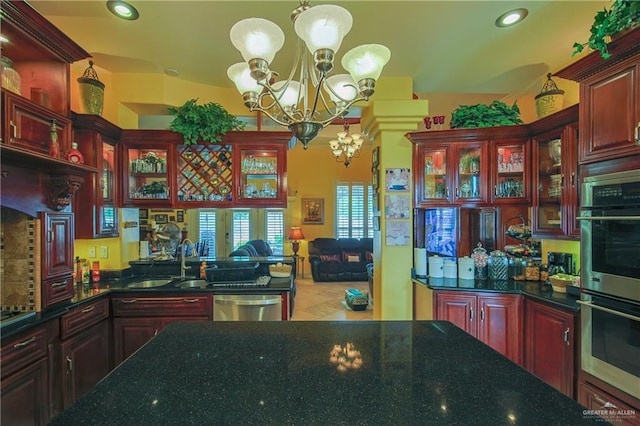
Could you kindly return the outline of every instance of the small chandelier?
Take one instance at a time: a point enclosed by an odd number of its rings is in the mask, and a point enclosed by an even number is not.
[[[338,162],[344,162],[346,168],[349,166],[352,158],[357,158],[360,154],[360,150],[363,143],[364,142],[360,134],[349,134],[349,122],[345,119],[342,132],[337,132],[337,139],[329,141],[332,152]]]
[[[275,23],[261,18],[250,18],[239,21],[229,30],[232,43],[241,53],[245,61],[228,67],[227,74],[242,95],[245,106],[251,111],[260,111],[276,123],[287,127],[302,144],[305,150],[318,133],[335,119],[346,115],[349,107],[356,102],[368,100],[375,92],[375,84],[392,53],[387,47],[377,44],[365,44],[351,49],[342,58],[342,65],[350,74],[329,75],[333,68],[334,56],[353,23],[352,15],[344,8],[334,5],[320,5],[312,7],[307,0],[301,0],[299,5],[290,16],[299,39],[293,68],[286,80],[276,81],[277,72],[269,69],[269,65],[284,44],[284,33]],[[307,49],[314,56],[312,61],[307,53]],[[294,80],[297,73],[299,80]]]

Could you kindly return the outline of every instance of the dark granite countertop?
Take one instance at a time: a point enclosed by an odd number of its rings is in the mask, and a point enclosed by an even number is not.
[[[188,425],[192,424],[275,425],[348,424],[375,425],[486,425],[578,425],[598,422],[584,413],[585,408],[450,323],[442,321],[364,321],[360,322],[233,322],[173,323],[112,372],[79,400],[52,421],[52,425],[86,424],[97,425]],[[340,372],[329,358],[334,345],[344,346],[351,342],[361,354],[361,367]]]
[[[467,280],[457,279],[435,278],[426,277],[428,278],[413,278],[413,281],[426,286],[434,290],[445,290],[464,291],[483,292],[502,293],[523,294],[529,297],[555,305],[558,307],[577,312],[580,310],[580,306],[576,301],[580,298],[566,293],[561,293],[553,291],[550,286],[545,286],[542,282],[508,280],[508,281],[496,280]]]

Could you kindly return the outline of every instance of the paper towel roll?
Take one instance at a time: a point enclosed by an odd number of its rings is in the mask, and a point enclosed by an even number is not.
[[[140,245],[139,258],[142,259],[147,259],[149,256],[149,241],[140,241]]]
[[[427,256],[425,248],[414,248],[414,264],[415,272],[417,277],[427,277]]]

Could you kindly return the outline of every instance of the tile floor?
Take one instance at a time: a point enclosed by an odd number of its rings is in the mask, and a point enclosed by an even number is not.
[[[315,282],[310,278],[302,278],[298,277],[296,280],[297,292],[292,320],[295,321],[350,321],[371,320],[373,316],[373,308],[370,304],[365,311],[352,311],[344,302],[345,290],[353,288],[363,291],[368,291],[368,282]]]

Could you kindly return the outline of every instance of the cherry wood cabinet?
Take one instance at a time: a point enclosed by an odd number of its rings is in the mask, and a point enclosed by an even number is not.
[[[97,169],[98,173],[86,177],[85,182],[75,194],[73,205],[75,216],[75,238],[90,239],[109,237],[115,237],[119,236],[118,215],[120,183],[119,164],[117,152],[121,129],[99,116],[93,115],[72,113],[74,141],[78,143],[78,148],[84,157],[85,163]]]
[[[578,127],[578,113],[579,108],[577,104],[530,124],[533,135],[533,169],[534,205],[532,217],[533,236],[573,239],[579,239],[579,224],[576,218],[579,214],[580,183],[581,179],[578,161],[579,140]]]
[[[513,361],[522,365],[522,296],[518,294],[484,294],[455,291],[439,291],[434,291],[435,301],[435,319],[450,321]]]
[[[612,57],[603,60],[598,52],[594,52],[556,73],[560,77],[580,82],[580,139],[579,162],[583,164],[626,157],[640,154],[640,28],[636,28],[615,39],[607,46]]]
[[[0,9],[2,16],[2,34],[10,41],[2,44],[2,55],[12,59],[14,68],[21,77],[21,89],[15,93],[2,89],[2,142],[23,149],[48,155],[49,132],[54,119],[59,130],[58,135],[62,156],[70,147],[71,138],[70,113],[70,64],[91,56],[39,14],[27,2],[2,0]]]
[[[593,386],[589,383],[581,380],[578,385],[578,394],[577,399],[579,403],[591,410],[595,410],[607,412],[612,409],[611,419],[604,416],[604,419],[613,423],[625,425],[632,425],[636,426],[640,425],[640,412],[639,414],[640,404],[636,401],[635,405],[629,404],[618,398],[604,391],[597,387]]]
[[[62,368],[55,369],[65,375],[62,379],[63,408],[67,408],[105,376],[111,370],[111,338],[109,322],[109,302],[107,298],[74,308],[61,317],[61,355]]]
[[[411,132],[406,135],[413,142],[414,189],[414,203],[416,207],[451,206],[469,205],[486,206],[490,203],[505,204],[519,203],[526,204],[530,199],[529,181],[530,167],[530,152],[529,131],[527,125],[486,128],[462,129]]]
[[[0,423],[4,425],[21,424],[27,424],[42,425],[47,424],[50,417],[49,408],[49,388],[47,354],[48,350],[47,333],[45,327],[38,327],[19,335],[4,344],[0,356],[1,369],[0,394]]]
[[[569,397],[574,398],[574,389],[576,362],[576,343],[577,317],[575,313],[561,310],[544,303],[527,299],[525,303],[524,346],[524,367],[529,371]]]
[[[41,256],[42,308],[45,309],[60,302],[69,300],[74,296],[73,279],[73,269],[74,217],[73,213],[57,213],[41,212],[39,216],[41,224],[41,233],[42,247]]]
[[[178,295],[163,297],[136,296],[128,297],[116,297],[112,298],[114,348],[114,364],[118,365],[153,337],[171,322],[178,321],[210,321],[212,317],[212,302],[211,295]]]

